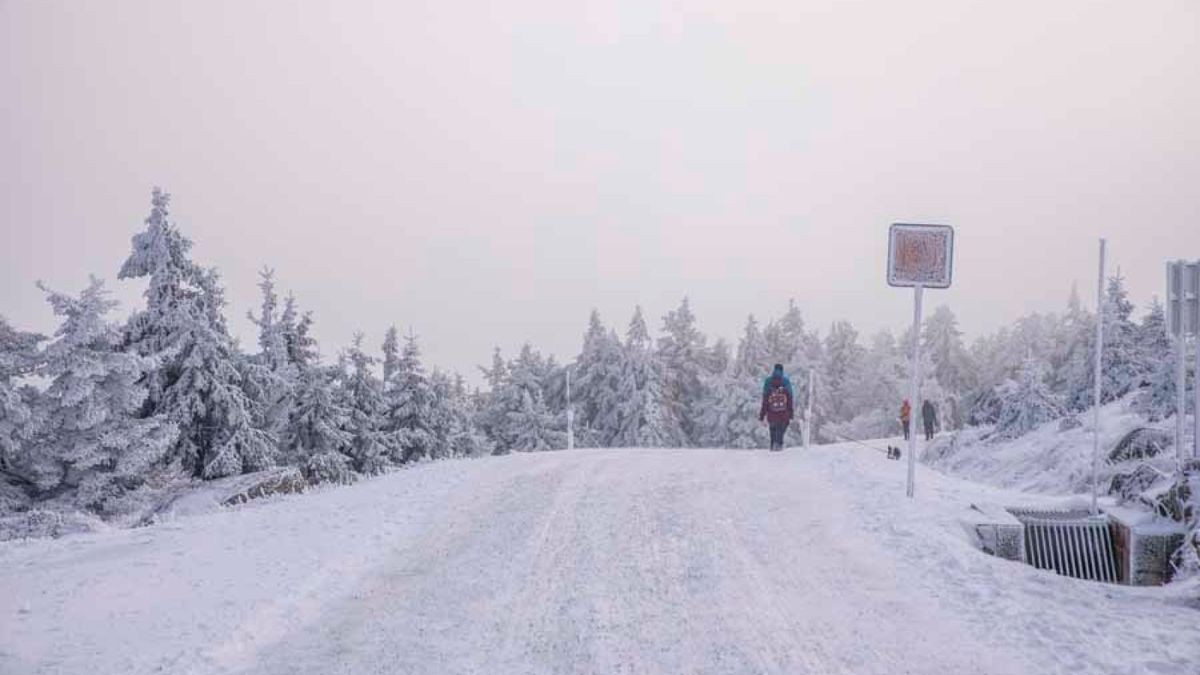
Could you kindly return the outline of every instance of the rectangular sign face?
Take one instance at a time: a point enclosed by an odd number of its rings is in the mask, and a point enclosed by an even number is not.
[[[1165,308],[1168,334],[1178,337],[1182,331],[1184,335],[1200,335],[1200,261],[1196,262],[1173,261],[1167,263],[1167,299]]]
[[[942,225],[906,224],[893,224],[889,230],[888,285],[903,287],[922,286],[928,288],[947,288],[951,285],[953,269],[953,248],[954,232],[952,227]]]

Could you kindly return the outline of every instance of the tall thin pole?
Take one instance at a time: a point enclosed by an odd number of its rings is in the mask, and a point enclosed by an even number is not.
[[[914,302],[913,325],[911,335],[912,343],[912,363],[911,368],[912,380],[910,384],[910,421],[909,448],[906,495],[911,498],[914,496],[915,468],[915,461],[918,445],[916,423],[916,416],[920,406],[921,360],[921,327],[923,292],[923,285],[916,285],[914,291]]]
[[[571,405],[571,371],[568,367],[566,375],[566,388],[567,410],[567,450],[574,450],[573,421],[573,409]]]
[[[1188,313],[1187,264],[1179,260],[1172,271],[1171,288],[1178,288],[1177,297],[1180,302],[1180,324],[1175,332],[1175,468],[1178,473],[1183,474],[1184,449],[1183,451],[1184,425],[1183,420],[1187,417],[1188,393],[1188,329],[1190,325]]]
[[[806,405],[804,432],[804,448],[810,447],[813,422],[813,406],[815,390],[815,376],[814,369],[810,367],[808,375],[808,393]]]
[[[1091,515],[1098,515],[1098,458],[1100,450],[1100,409],[1102,397],[1102,365],[1104,310],[1105,306],[1104,293],[1106,254],[1106,240],[1102,237],[1099,241],[1099,262],[1097,288],[1096,332],[1094,362],[1093,413],[1093,447],[1091,473]]]

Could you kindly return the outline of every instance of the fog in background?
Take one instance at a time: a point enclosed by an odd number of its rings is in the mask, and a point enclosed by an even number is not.
[[[1093,304],[1097,236],[1106,235],[1140,313],[1164,285],[1164,259],[1200,256],[1200,6],[1193,0],[1009,2],[687,2],[546,0],[537,2],[94,2],[0,0],[0,312],[21,327],[50,331],[57,325],[34,280],[74,293],[95,272],[120,291],[122,317],[140,304],[141,285],[114,279],[147,212],[152,184],[174,193],[173,216],[195,243],[194,258],[224,274],[231,326],[249,349],[255,333],[244,312],[258,305],[257,272],[265,263],[314,315],[324,355],[331,358],[360,329],[375,346],[390,322],[419,334],[429,362],[472,377],[496,344],[510,354],[525,340],[565,360],[577,353],[591,307],[622,332],[635,304],[642,303],[652,326],[687,293],[707,333],[736,338],[748,313],[777,316],[795,296],[812,327],[847,318],[863,331],[904,327],[911,317],[911,293],[885,286],[886,226],[894,221],[946,223],[958,229],[955,287],[927,295],[927,307],[949,303],[970,339],[1030,311],[1060,310],[1076,280],[1087,305]]]

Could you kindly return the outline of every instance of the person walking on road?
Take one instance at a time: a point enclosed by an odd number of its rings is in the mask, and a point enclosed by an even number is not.
[[[769,425],[772,451],[779,451],[783,449],[785,432],[792,419],[794,411],[794,392],[789,378],[785,375],[782,364],[775,364],[771,375],[764,380],[761,405],[759,418],[760,422],[765,419]]]
[[[925,400],[922,407],[922,414],[924,425],[925,437],[926,441],[931,441],[934,436],[937,419],[936,409],[931,401]]]
[[[909,440],[910,435],[911,409],[911,405],[908,399],[904,399],[900,409],[900,419],[902,426],[904,440]]]

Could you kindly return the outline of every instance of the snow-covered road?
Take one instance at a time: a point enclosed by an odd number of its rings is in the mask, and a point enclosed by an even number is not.
[[[903,498],[903,464],[857,446],[826,446],[812,451],[616,450],[545,453],[424,465],[347,488],[273,500],[148,528],[0,547],[0,673],[856,673],[1194,673],[1200,665],[1200,614],[1161,589],[1130,589],[1069,580],[973,551],[956,519],[970,502],[1021,499],[927,471],[921,472],[916,501]]]

